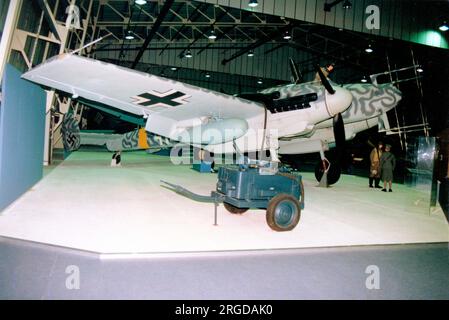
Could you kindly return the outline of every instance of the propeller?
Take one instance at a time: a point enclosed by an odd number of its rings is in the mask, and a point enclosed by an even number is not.
[[[333,121],[333,131],[336,145],[337,153],[340,158],[344,150],[345,140],[346,142],[345,134],[343,118],[340,112],[334,116]],[[328,93],[332,95],[336,92],[323,72],[319,65],[316,65],[316,69],[318,73],[322,83]]]
[[[341,159],[345,149],[345,141],[346,141],[344,125],[343,118],[340,112],[334,116],[333,121],[333,130],[335,141],[337,153],[338,158]]]
[[[327,169],[326,185],[332,185],[337,183],[341,175],[342,170],[342,166],[344,162],[345,144],[345,134],[343,118],[340,112],[333,117],[333,130],[335,141],[335,153],[330,163],[329,160],[320,161],[315,168],[315,176],[317,180],[321,182],[324,173]]]
[[[328,172],[327,183],[330,185],[335,183],[338,181],[341,174],[341,168],[344,161],[345,143],[346,140],[344,122],[341,113],[337,113],[333,118],[333,132],[335,140],[335,157],[334,162],[330,167],[330,171]],[[324,74],[319,65],[316,65],[316,70],[319,75],[321,82],[325,88],[328,93],[332,95],[336,92],[325,75]],[[315,173],[320,176],[320,181],[322,174],[322,168],[318,168],[319,173]]]
[[[325,88],[328,93],[332,95],[336,92],[335,91],[327,78],[322,71],[319,65],[316,65],[316,69],[319,75],[321,82]]]

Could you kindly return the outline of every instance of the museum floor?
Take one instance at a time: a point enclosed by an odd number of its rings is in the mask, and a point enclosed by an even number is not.
[[[201,174],[191,169],[189,165],[173,166],[168,157],[137,152],[122,154],[122,167],[110,167],[110,152],[78,151],[47,174],[44,179],[8,208],[0,214],[0,236],[99,253],[105,258],[129,257],[128,253],[161,255],[242,250],[256,250],[419,243],[440,243],[449,241],[448,226],[441,209],[429,214],[425,206],[426,200],[420,191],[396,184],[393,193],[384,193],[367,187],[366,179],[344,175],[338,184],[328,189],[319,188],[312,174],[304,173],[306,197],[300,223],[294,231],[281,233],[272,231],[266,224],[264,210],[252,210],[240,216],[229,214],[221,205],[218,210],[218,226],[213,225],[213,205],[195,202],[159,186],[161,179],[184,186],[195,192],[206,194],[215,188],[216,174]]]

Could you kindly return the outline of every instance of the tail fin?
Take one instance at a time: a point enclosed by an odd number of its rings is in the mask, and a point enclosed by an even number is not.
[[[292,75],[292,82],[296,84],[298,84],[302,82],[302,75],[297,64],[294,62],[292,58],[289,59],[290,65],[290,67]]]
[[[79,149],[81,143],[79,123],[75,118],[73,112],[69,112],[64,115],[63,122],[61,128],[61,132],[63,136],[63,143],[65,151],[74,151]]]

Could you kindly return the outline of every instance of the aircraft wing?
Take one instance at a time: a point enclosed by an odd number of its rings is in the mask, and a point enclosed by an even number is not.
[[[319,152],[322,150],[324,151],[328,151],[329,147],[327,143],[319,139],[299,138],[301,139],[296,139],[289,141],[280,141],[279,145],[280,147],[279,154],[303,154]]]
[[[70,94],[75,98],[80,97],[98,103],[102,105],[147,118],[146,130],[178,141],[181,133],[190,133],[197,127],[222,131],[232,126],[236,131],[225,140],[232,140],[243,136],[248,129],[248,121],[264,115],[264,109],[258,103],[208,90],[176,81],[148,74],[103,62],[71,54],[62,54],[47,61],[25,73],[22,77],[30,81]],[[211,143],[220,143],[220,141],[207,141]]]

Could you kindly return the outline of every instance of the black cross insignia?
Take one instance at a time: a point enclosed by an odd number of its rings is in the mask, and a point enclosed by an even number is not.
[[[174,100],[181,97],[185,96],[184,92],[177,91],[173,93],[169,95],[163,96],[166,93],[162,93],[159,97],[156,92],[156,94],[152,94],[147,92],[139,95],[134,98],[142,98],[141,101],[136,102],[136,104],[143,106],[150,106],[158,104],[174,107],[183,104]]]

